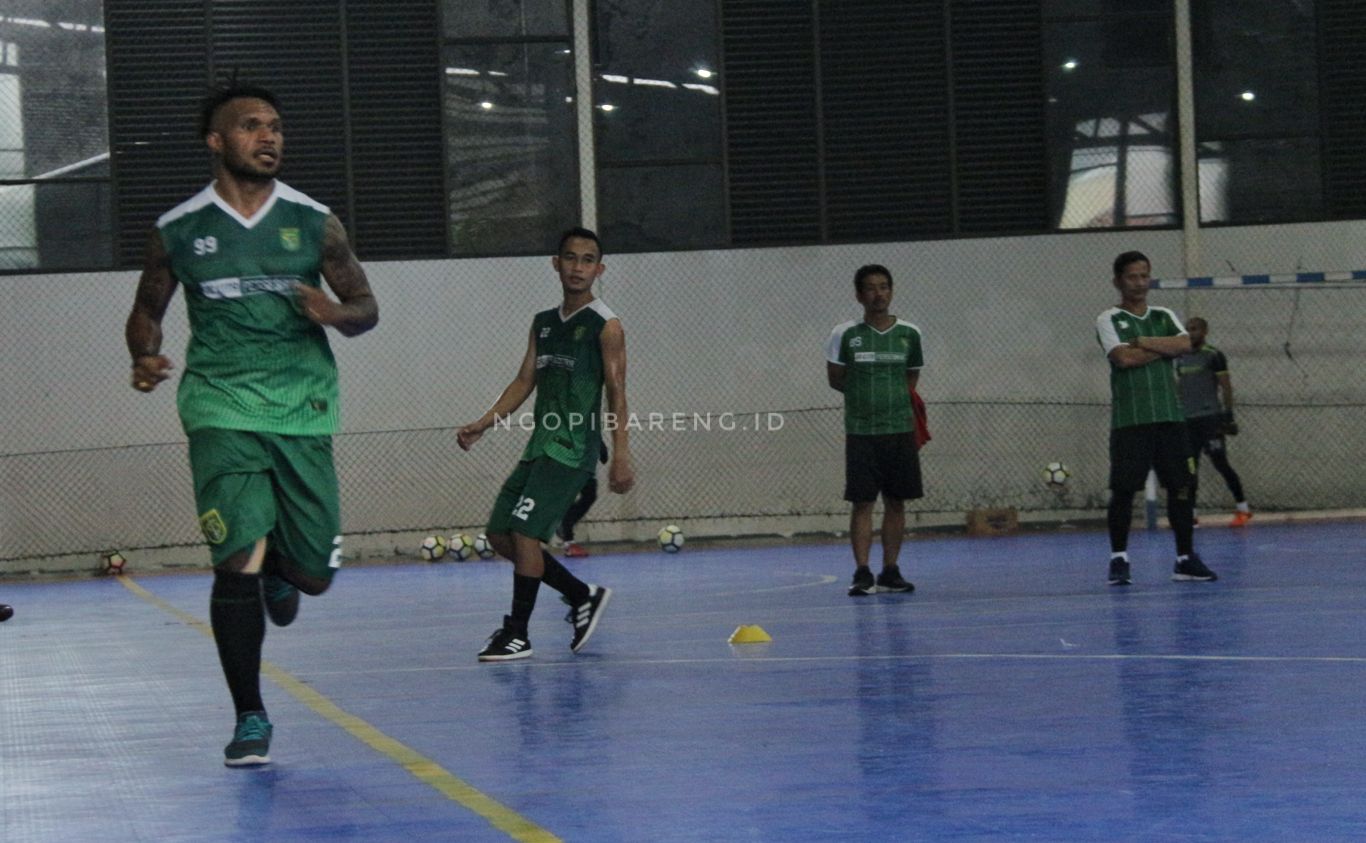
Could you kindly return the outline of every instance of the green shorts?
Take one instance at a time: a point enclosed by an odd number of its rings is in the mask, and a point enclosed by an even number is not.
[[[594,473],[570,467],[544,456],[528,461],[522,461],[504,483],[496,499],[486,530],[488,534],[517,533],[547,542],[570,506]]]
[[[341,562],[339,490],[333,460],[331,436],[292,436],[239,430],[205,429],[189,433],[189,454],[200,526],[215,566],[264,537],[283,562],[315,581],[329,582]]]

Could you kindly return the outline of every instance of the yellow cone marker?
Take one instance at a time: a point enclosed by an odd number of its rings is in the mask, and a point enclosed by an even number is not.
[[[772,642],[772,637],[758,625],[740,625],[729,638],[729,644],[747,644]]]

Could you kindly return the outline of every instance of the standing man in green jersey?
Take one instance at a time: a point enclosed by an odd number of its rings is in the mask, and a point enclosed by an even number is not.
[[[200,132],[212,156],[214,181],[194,196],[161,216],[150,236],[133,307],[125,327],[135,389],[148,393],[170,377],[171,361],[161,353],[162,320],[177,287],[184,286],[191,332],[176,401],[187,438],[199,521],[215,567],[210,606],[211,627],[237,715],[236,732],[224,752],[228,767],[267,764],[272,729],[261,698],[259,673],[266,614],[280,627],[295,620],[301,591],[314,596],[325,592],[341,562],[339,496],[331,440],[338,427],[338,375],[324,326],[353,337],[376,326],[377,303],[338,218],[324,206],[277,180],[284,144],[278,100],[264,88],[233,84],[208,95],[200,109]],[[324,279],[340,301],[335,301],[320,288]]]
[[[1173,581],[1210,581],[1218,579],[1193,550],[1193,461],[1189,454],[1185,421],[1178,395],[1173,360],[1190,351],[1191,341],[1174,311],[1146,303],[1151,279],[1151,263],[1143,253],[1131,251],[1120,254],[1113,262],[1113,284],[1121,296],[1120,304],[1101,313],[1096,320],[1096,336],[1109,361],[1112,404],[1110,443],[1110,499],[1107,516],[1111,547],[1108,581],[1111,586],[1131,584],[1127,544],[1132,518],[1133,497],[1144,485],[1151,469],[1167,492],[1167,514],[1175,535],[1176,553]]]
[[[573,627],[570,649],[577,653],[593,634],[612,593],[610,589],[582,582],[542,548],[596,468],[601,448],[601,429],[610,429],[613,441],[608,472],[609,490],[622,495],[635,483],[628,441],[625,383],[626,361],[624,334],[619,318],[593,294],[593,284],[603,271],[601,244],[595,232],[575,227],[562,235],[552,264],[559,277],[563,296],[561,305],[535,315],[519,373],[482,417],[458,430],[458,446],[468,451],[487,429],[506,419],[535,391],[534,430],[519,462],[497,495],[486,533],[496,552],[514,563],[512,610],[478,655],[480,662],[510,661],[533,655],[527,628],[542,581],[560,593],[570,609],[567,619]],[[600,408],[605,390],[609,414],[605,423]]]
[[[826,344],[828,385],[845,395],[846,471],[844,499],[851,502],[850,534],[856,568],[848,595],[861,596],[877,592],[911,592],[915,588],[900,575],[898,558],[905,527],[905,501],[923,497],[921,473],[915,439],[912,398],[924,362],[919,328],[890,314],[893,291],[891,271],[881,265],[867,265],[857,269],[854,280],[856,297],[864,310],[863,320],[842,323],[833,330]],[[880,494],[884,503],[881,537],[883,555],[882,570],[875,580],[869,566],[873,508]]]
[[[1236,511],[1230,526],[1245,527],[1252,517],[1240,478],[1229,462],[1225,436],[1237,435],[1238,429],[1233,412],[1233,391],[1227,358],[1221,350],[1206,341],[1209,323],[1201,317],[1191,317],[1186,324],[1191,340],[1192,350],[1178,359],[1177,364],[1182,405],[1186,419],[1190,450],[1196,466],[1192,490],[1193,502],[1198,491],[1198,464],[1202,450],[1210,456],[1211,461],[1224,480],[1235,501]]]

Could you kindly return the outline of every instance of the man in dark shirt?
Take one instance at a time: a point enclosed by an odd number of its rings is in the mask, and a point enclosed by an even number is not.
[[[1224,479],[1236,503],[1236,511],[1230,526],[1244,527],[1252,517],[1239,476],[1228,462],[1225,437],[1239,432],[1233,413],[1233,395],[1227,360],[1222,351],[1207,342],[1208,324],[1204,318],[1191,317],[1186,326],[1191,339],[1192,350],[1178,359],[1177,365],[1181,398],[1185,415],[1192,457],[1198,462],[1201,452],[1209,455],[1211,462]]]

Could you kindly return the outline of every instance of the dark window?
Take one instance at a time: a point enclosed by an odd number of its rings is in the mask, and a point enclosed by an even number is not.
[[[714,3],[671,0],[598,0],[595,12],[596,49],[594,90],[599,226],[614,252],[717,246],[726,243],[719,67]]]
[[[1023,233],[1048,230],[1041,26],[1038,6],[1011,0],[907,0],[898,2],[723,0],[728,195],[734,244],[858,241],[965,234]]]
[[[545,253],[557,233],[579,221],[580,212],[575,73],[568,0],[442,0],[443,62],[442,120],[445,128],[446,220],[451,253],[461,256]]]
[[[507,38],[547,36],[567,37],[570,33],[568,13],[569,0],[442,0],[443,31],[447,39],[490,38]]]
[[[69,2],[9,4],[10,15],[0,15],[0,270],[106,268],[112,259],[109,153],[105,75],[105,40],[100,0],[73,0]]]
[[[599,224],[611,251],[634,251],[713,247],[726,243],[723,211],[726,199],[721,169],[713,164],[674,164],[616,168],[605,171],[599,182]]]
[[[948,120],[950,94],[946,47],[947,20],[940,0],[912,0],[899,4],[848,5],[838,0],[824,0],[821,4],[821,91],[828,238],[836,240],[896,239],[952,233],[953,221],[950,132]]]
[[[1048,192],[1053,226],[1064,230],[1174,225],[1180,223],[1176,140],[1173,20],[1170,3],[1053,1],[1045,3],[1043,51],[1047,98]]]
[[[435,34],[438,17],[432,0],[383,0],[369,3],[351,0],[346,4],[351,200],[351,234],[361,259],[435,257],[447,255],[444,171],[440,41]]]
[[[1200,0],[1192,4],[1193,47],[1202,222],[1258,223],[1312,220],[1323,217],[1317,57],[1313,0]]]
[[[1323,134],[1323,157],[1326,215],[1330,218],[1366,218],[1366,51],[1361,48],[1366,35],[1366,0],[1317,0],[1320,58],[1319,72]]]
[[[445,47],[445,110],[449,241],[457,255],[529,254],[547,252],[559,232],[576,223],[580,212],[573,62],[566,43],[464,44]]]
[[[722,4],[728,189],[731,241],[737,245],[820,242],[824,239],[820,131],[816,53],[816,17],[811,4],[781,0],[724,0]]]
[[[1041,22],[1036,5],[1015,0],[951,0],[950,40],[954,129],[955,232],[962,234],[1036,233],[1048,229],[1045,173],[1047,158],[1046,149],[1043,75],[1041,68]]]
[[[347,227],[360,258],[439,255],[445,252],[441,182],[437,19],[431,0],[350,0],[345,4],[315,0],[268,4],[241,0],[172,4],[142,0],[105,0],[109,47],[110,132],[116,193],[117,263],[127,266],[139,265],[148,231],[159,215],[202,188],[211,176],[203,140],[194,131],[199,104],[211,86],[232,78],[267,86],[280,98],[287,144],[282,180],[329,206]]]

